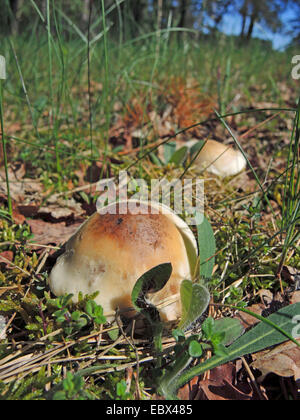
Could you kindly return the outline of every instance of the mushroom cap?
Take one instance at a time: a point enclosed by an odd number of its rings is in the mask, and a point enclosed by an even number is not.
[[[175,296],[172,303],[159,309],[161,318],[166,321],[178,319],[181,315],[181,305],[179,297],[180,285],[182,280],[191,278],[195,268],[197,257],[197,244],[193,234],[185,222],[170,209],[165,206],[158,204],[141,203],[140,210],[148,214],[138,214],[129,206],[126,214],[120,211],[120,204],[113,203],[94,214],[84,223],[65,245],[65,252],[58,259],[49,276],[49,285],[52,292],[57,296],[72,292],[75,303],[79,292],[90,294],[99,291],[95,301],[103,307],[105,313],[108,317],[112,316],[117,308],[124,310],[124,315],[128,317],[135,315],[133,310],[125,312],[127,308],[132,308],[131,297],[132,290],[139,277],[152,268],[163,263],[172,263],[172,275],[163,289],[156,293],[147,297],[150,303],[157,305],[161,302]],[[138,202],[128,199],[128,204],[137,206]],[[115,205],[115,214],[109,214]]]
[[[246,160],[243,155],[240,151],[235,149],[228,145],[218,142],[214,140],[208,140],[202,149],[195,163],[202,169],[207,169],[207,171],[221,177],[232,176],[237,174],[243,170],[246,166]],[[192,147],[199,140],[192,140],[186,143],[187,147]]]

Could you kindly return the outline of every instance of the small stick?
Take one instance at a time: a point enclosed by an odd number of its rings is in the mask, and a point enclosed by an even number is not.
[[[260,390],[257,384],[254,376],[249,366],[244,357],[241,357],[242,362],[245,368],[254,387],[260,399],[261,400],[265,400],[265,399],[262,395]]]

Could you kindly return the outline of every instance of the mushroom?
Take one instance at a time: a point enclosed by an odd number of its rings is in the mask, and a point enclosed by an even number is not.
[[[134,200],[128,200],[125,204],[129,206],[126,213],[120,211],[120,203],[114,203],[99,210],[88,219],[67,242],[65,246],[65,251],[58,259],[49,276],[49,285],[52,292],[57,296],[65,294],[73,294],[73,302],[77,301],[79,292],[90,294],[100,291],[94,301],[102,306],[106,315],[110,320],[118,307],[126,317],[130,317],[134,314],[131,301],[131,293],[136,282],[143,274],[152,268],[164,263],[172,263],[172,274],[166,285],[158,293],[147,295],[148,301],[156,306],[175,297],[170,304],[158,308],[163,321],[172,321],[178,319],[181,315],[181,305],[179,297],[181,280],[191,279],[195,269],[197,258],[197,243],[192,232],[186,223],[168,207],[160,204],[141,203]],[[148,214],[136,214],[132,209],[132,204],[142,212]],[[116,214],[110,214],[114,208]]]
[[[229,146],[214,140],[207,140],[207,141],[201,150],[196,160],[196,164],[201,170],[205,169],[209,172],[221,177],[232,176],[237,174],[243,170],[246,166],[246,160],[241,152]],[[185,145],[190,148],[199,141],[195,139],[188,141]]]

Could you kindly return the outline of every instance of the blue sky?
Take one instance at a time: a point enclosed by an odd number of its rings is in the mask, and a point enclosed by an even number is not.
[[[262,25],[256,24],[254,29],[253,36],[273,41],[273,47],[276,49],[282,49],[287,46],[292,39],[292,35],[287,35],[283,33],[279,33],[275,34],[273,33]],[[221,30],[227,34],[234,34],[238,35],[241,30],[241,16],[238,14],[227,14],[224,18]],[[281,18],[284,24],[285,30],[289,29],[288,28],[288,21],[294,17],[294,10],[288,7],[285,12],[282,14]]]

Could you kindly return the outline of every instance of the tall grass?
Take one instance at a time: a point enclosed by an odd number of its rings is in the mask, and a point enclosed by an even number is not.
[[[266,92],[280,103],[281,98],[274,86],[274,81],[280,76],[288,76],[290,70],[288,54],[262,48],[261,44],[255,42],[246,48],[239,48],[235,38],[200,39],[196,31],[173,27],[171,18],[162,27],[158,26],[143,33],[141,29],[139,34],[133,39],[126,37],[130,20],[120,12],[120,1],[107,9],[103,0],[96,2],[90,12],[90,20],[86,28],[82,28],[81,22],[66,15],[58,3],[48,0],[44,16],[34,0],[30,0],[32,19],[32,28],[13,38],[1,38],[1,53],[6,56],[9,69],[9,77],[5,85],[5,103],[17,112],[19,121],[27,127],[19,137],[10,139],[19,144],[28,144],[20,152],[24,159],[30,156],[30,144],[34,144],[42,151],[48,151],[41,163],[48,173],[55,172],[58,188],[62,189],[62,179],[68,175],[64,159],[71,159],[75,168],[84,148],[89,151],[89,157],[85,152],[85,159],[95,160],[100,157],[105,163],[108,153],[108,131],[115,117],[114,105],[119,102],[125,113],[128,104],[135,98],[140,102],[145,117],[147,113],[149,104],[160,113],[163,105],[160,100],[161,88],[168,83],[171,77],[186,79],[192,78],[198,82],[201,91],[215,98],[221,115],[239,110],[237,96],[241,96],[252,102],[251,88],[256,87],[263,102]],[[112,27],[109,14],[118,11],[118,27]],[[94,89],[92,83],[102,84],[102,89]],[[67,138],[68,146],[61,142],[62,135]],[[32,123],[32,132],[28,127],[28,120]],[[55,167],[51,154],[54,149]],[[142,140],[141,147],[147,139]]]
[[[282,255],[277,272],[278,276],[280,276],[281,271],[286,259],[288,251],[293,247],[299,256],[299,249],[296,248],[300,237],[300,232],[299,230],[300,222],[300,168],[299,151],[300,143],[299,139],[300,135],[300,99],[299,97],[297,110],[295,116],[293,130],[288,153],[286,174],[285,179],[284,191],[282,211],[282,217],[281,228],[285,233]]]
[[[10,187],[8,171],[8,163],[6,145],[6,140],[4,128],[3,107],[3,81],[0,77],[0,114],[1,134],[2,146],[4,165],[5,169],[6,183],[7,190],[8,210],[11,217],[12,217],[12,201],[10,191]]]

